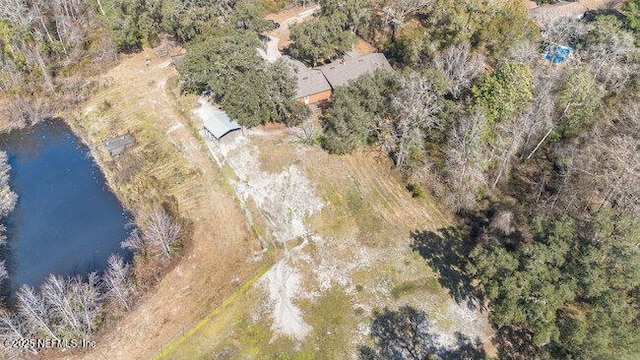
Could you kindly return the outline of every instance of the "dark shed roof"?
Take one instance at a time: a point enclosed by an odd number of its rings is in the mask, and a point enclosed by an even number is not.
[[[131,134],[128,133],[123,135],[113,138],[105,140],[103,143],[107,152],[112,156],[117,156],[123,153],[127,149],[131,147],[135,144],[135,140]]]

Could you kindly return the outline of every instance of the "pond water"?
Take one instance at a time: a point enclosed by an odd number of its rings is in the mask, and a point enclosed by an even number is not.
[[[65,275],[85,275],[92,271],[102,271],[106,265],[106,260],[111,253],[119,253],[129,260],[130,254],[120,248],[120,243],[129,234],[126,226],[130,221],[130,216],[107,186],[104,176],[90,155],[88,148],[76,137],[68,126],[62,120],[48,120],[26,129],[0,135],[0,150],[7,151],[12,168],[10,186],[19,197],[15,210],[3,221],[7,228],[7,244],[2,255],[6,262],[10,277],[4,287],[4,291],[13,294],[23,283],[38,287],[50,273]]]

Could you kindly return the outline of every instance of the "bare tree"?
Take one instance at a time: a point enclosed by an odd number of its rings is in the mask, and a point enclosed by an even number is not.
[[[27,344],[18,350],[27,351],[37,355],[37,349],[28,345],[29,343],[27,338],[29,335],[25,327],[25,320],[20,315],[2,308],[0,311],[0,336],[4,341],[5,345],[8,342],[13,343],[17,341],[21,344]],[[16,353],[15,349],[4,347],[5,355],[7,359],[19,358],[21,356]]]
[[[133,252],[137,252],[146,255],[148,248],[147,244],[136,228],[130,234],[125,240],[121,242],[121,248],[129,250]]]
[[[575,19],[564,17],[559,17],[557,18],[550,18],[542,20],[541,29],[542,40],[544,44],[548,46],[555,45],[559,45],[572,46],[587,33],[590,29],[589,25],[585,22],[579,19]]]
[[[567,185],[560,190],[559,198],[566,199],[563,203],[580,205],[579,211],[589,207],[598,208],[608,204],[631,214],[636,217],[640,216],[640,158],[638,154],[640,147],[640,106],[637,95],[627,100],[619,107],[623,109],[610,120],[602,122],[586,135],[582,146],[570,145],[559,150],[567,169]]]
[[[635,44],[635,38],[632,33],[624,31],[608,33],[606,39],[586,48],[586,52],[584,56],[589,68],[596,78],[606,86],[609,90],[617,93],[625,88],[638,73],[640,69],[640,65],[637,60],[640,55],[640,51]]]
[[[3,261],[0,261],[0,283],[7,279],[9,276],[7,269],[6,270],[5,260],[1,260]]]
[[[144,241],[148,243],[152,249],[168,259],[170,258],[173,250],[173,246],[177,244],[181,241],[181,228],[179,224],[171,218],[165,210],[160,207],[153,210],[143,229],[142,234]]]
[[[393,38],[397,36],[397,31],[404,22],[407,16],[416,11],[424,8],[432,4],[435,0],[391,0],[382,8],[383,20],[386,26],[390,29]]]
[[[44,119],[52,117],[54,112],[52,106],[44,100],[32,99],[24,96],[6,97],[3,108],[0,114],[9,124],[9,128],[19,128],[33,124]]]
[[[438,93],[429,79],[416,73],[411,73],[399,79],[399,91],[391,98],[391,105],[395,113],[395,118],[390,124],[389,137],[384,137],[383,148],[392,154],[396,167],[404,166],[411,151],[423,145],[425,131],[442,128],[442,121],[436,116],[441,109]]]
[[[9,182],[11,166],[8,162],[8,158],[6,152],[0,150],[0,219],[4,217],[14,209],[18,198],[17,194],[10,189]],[[0,233],[4,234],[5,229],[1,229]]]
[[[474,78],[484,70],[484,58],[477,54],[472,54],[469,43],[463,43],[449,48],[444,52],[439,54],[434,58],[433,63],[434,67],[442,72],[445,76],[449,92],[457,99],[462,91],[468,88]]]
[[[446,167],[445,181],[449,189],[445,199],[455,210],[473,208],[477,202],[478,192],[487,186],[487,178],[483,170],[486,161],[483,155],[481,145],[481,131],[487,120],[480,111],[470,116],[461,117],[459,124],[450,131],[447,143],[444,150]]]
[[[131,269],[129,265],[125,263],[122,257],[116,254],[112,254],[108,259],[107,264],[107,268],[103,276],[103,282],[105,286],[106,294],[108,297],[121,304],[125,309],[129,309],[129,302],[134,290],[132,282],[130,280]]]
[[[95,329],[98,320],[101,315],[101,301],[99,283],[99,278],[96,273],[89,274],[87,282],[83,282],[79,276],[73,277],[66,277],[50,275],[41,287],[42,295],[55,323],[57,330],[62,334],[69,334],[87,340]]]
[[[45,301],[31,286],[23,285],[16,294],[17,302],[17,308],[24,321],[25,326],[29,334],[35,334],[42,333],[50,338],[60,340],[51,323],[51,315]]]

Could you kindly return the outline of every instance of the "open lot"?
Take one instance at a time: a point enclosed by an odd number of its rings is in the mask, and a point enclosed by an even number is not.
[[[372,317],[386,307],[394,309],[406,304],[425,311],[432,320],[431,326],[442,346],[455,346],[456,331],[485,343],[489,351],[491,330],[484,314],[455,302],[439,281],[439,276],[418,253],[411,250],[412,234],[419,231],[435,232],[450,225],[449,216],[440,212],[432,198],[413,199],[391,167],[391,161],[375,151],[337,157],[317,148],[299,144],[287,129],[269,127],[250,130],[220,144],[210,144],[214,154],[239,173],[238,180],[230,182],[233,188],[248,199],[255,197],[257,206],[268,218],[289,208],[292,214],[285,222],[298,231],[282,234],[280,217],[266,224],[275,248],[285,248],[283,257],[270,269],[231,303],[215,311],[187,335],[167,347],[160,357],[168,359],[217,358],[273,358],[280,356],[309,359],[339,359],[355,357],[360,346],[367,344]],[[298,216],[302,208],[309,215],[304,222],[304,229],[299,229]],[[257,188],[269,179],[275,182],[255,194],[246,189]]]

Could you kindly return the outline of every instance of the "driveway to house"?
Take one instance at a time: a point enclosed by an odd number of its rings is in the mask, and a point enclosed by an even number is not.
[[[287,9],[274,14],[270,14],[266,16],[266,19],[275,21],[279,23],[280,27],[267,33],[267,36],[279,39],[279,42],[276,44],[278,49],[281,50],[288,46],[291,43],[289,26],[292,24],[300,23],[310,18],[316,11],[320,9],[320,5],[315,5],[311,6],[298,6]]]

